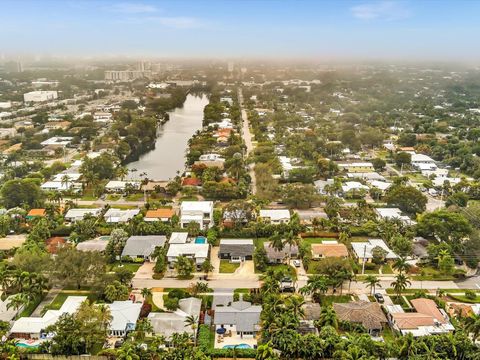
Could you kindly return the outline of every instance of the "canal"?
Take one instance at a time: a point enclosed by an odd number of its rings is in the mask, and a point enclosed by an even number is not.
[[[169,120],[164,125],[160,125],[158,131],[158,136],[155,145],[155,149],[141,156],[138,161],[132,162],[127,165],[131,172],[130,178],[138,178],[140,174],[145,173],[149,179],[158,180],[168,180],[176,176],[179,170],[181,174],[185,167],[185,152],[187,148],[188,141],[196,131],[202,129],[203,110],[209,101],[206,94],[196,95],[188,94],[183,107],[177,108],[169,113]]]

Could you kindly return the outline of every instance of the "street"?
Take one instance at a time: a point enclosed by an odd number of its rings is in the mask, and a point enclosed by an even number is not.
[[[239,104],[241,108],[242,122],[242,136],[245,143],[247,149],[246,152],[246,156],[247,158],[254,149],[252,141],[252,135],[250,129],[248,118],[246,111],[242,108],[243,104],[243,97],[242,90],[240,87],[238,90],[238,96]],[[256,194],[256,179],[254,169],[254,164],[249,164],[249,173],[251,180],[252,194]]]

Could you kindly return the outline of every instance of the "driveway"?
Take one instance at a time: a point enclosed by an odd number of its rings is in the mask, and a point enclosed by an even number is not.
[[[154,273],[154,269],[155,263],[147,262],[145,262],[137,271],[134,277],[134,279],[152,279],[152,277]]]
[[[215,246],[211,248],[210,259],[211,265],[212,265],[214,269],[211,273],[212,274],[218,274],[219,272],[220,264],[219,251],[219,247]]]

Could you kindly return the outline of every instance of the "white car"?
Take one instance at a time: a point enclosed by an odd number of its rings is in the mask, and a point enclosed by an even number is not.
[[[293,265],[298,268],[302,265],[301,264],[300,260],[293,260]]]

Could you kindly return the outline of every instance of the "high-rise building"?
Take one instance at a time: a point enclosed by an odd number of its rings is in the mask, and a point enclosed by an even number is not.
[[[144,77],[148,77],[152,76],[150,71],[128,70],[111,70],[109,71],[105,71],[104,78],[105,76],[105,80],[116,81],[129,81]]]

